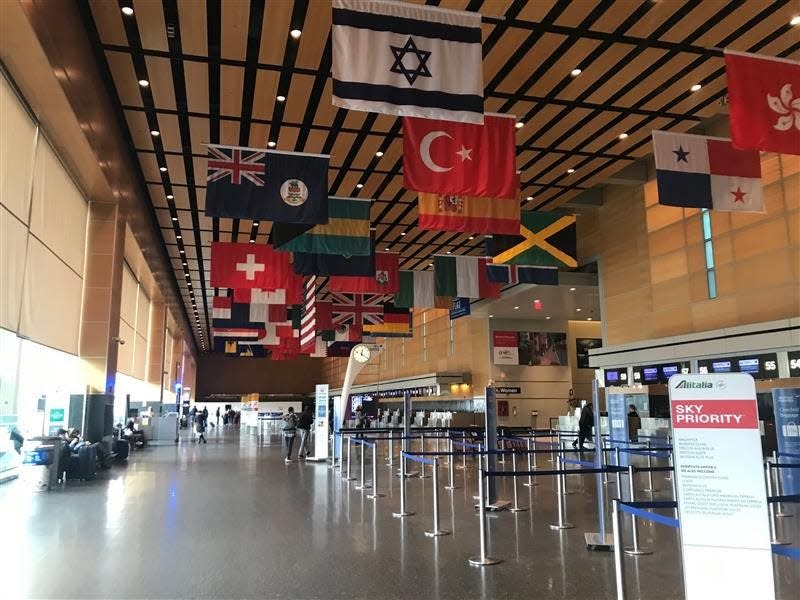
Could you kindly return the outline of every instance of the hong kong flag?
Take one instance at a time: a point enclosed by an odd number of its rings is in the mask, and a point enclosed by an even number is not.
[[[740,149],[755,149],[786,154],[800,155],[800,62],[783,59],[736,52],[725,50],[725,57],[729,102],[731,136],[733,147]]]
[[[271,246],[260,244],[228,243],[216,242],[211,245],[211,270],[210,283],[212,287],[231,288],[238,290],[257,288],[264,290],[286,289],[294,276],[289,259],[290,253],[274,251]]]
[[[441,194],[514,199],[518,196],[518,179],[516,175],[515,117],[506,115],[492,115],[486,114],[483,125],[409,117],[403,118],[403,153],[404,187],[411,190]]]

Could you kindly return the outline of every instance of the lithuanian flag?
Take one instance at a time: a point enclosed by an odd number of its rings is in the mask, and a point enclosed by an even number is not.
[[[420,193],[418,211],[419,225],[421,229],[475,233],[504,234],[519,235],[520,219],[520,202],[515,199],[505,199]]]
[[[364,200],[332,197],[328,199],[328,223],[311,226],[273,222],[272,233],[272,245],[279,250],[305,253],[330,254],[353,256],[367,256],[371,254],[370,231],[370,216],[371,200]]]

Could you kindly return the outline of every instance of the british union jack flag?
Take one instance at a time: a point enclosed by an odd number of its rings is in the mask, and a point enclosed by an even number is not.
[[[208,169],[207,182],[216,182],[229,178],[231,183],[239,185],[245,180],[257,186],[264,186],[265,166],[264,162],[265,152],[246,148],[212,145],[208,145]]]

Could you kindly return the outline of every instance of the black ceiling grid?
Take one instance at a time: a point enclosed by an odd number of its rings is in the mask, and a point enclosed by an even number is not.
[[[195,232],[194,241],[200,286],[201,307],[192,286],[189,290],[189,296],[195,318],[195,325],[199,325],[198,316],[201,309],[210,338],[208,305],[205,300],[207,295],[199,213],[196,189],[193,184],[196,180],[192,151],[192,142],[188,116],[188,103],[183,60],[178,59],[182,54],[181,30],[177,0],[164,0],[164,18],[167,26],[172,25],[174,33],[167,39],[170,55],[174,57],[170,60],[183,158],[184,169],[187,183],[187,192],[193,228]],[[185,249],[179,243],[179,261],[189,263],[188,257],[180,251]],[[208,340],[202,337],[203,347]]]
[[[208,52],[209,138],[209,143],[220,143],[220,121],[221,51],[221,0],[206,0],[206,20]],[[220,223],[218,217],[212,217],[212,242],[220,242]],[[209,334],[209,343],[213,348],[213,341],[211,329],[211,322],[208,315],[207,296],[204,295],[203,300],[205,306],[206,322]],[[216,296],[220,293],[219,288],[214,287],[212,295]]]
[[[314,82],[304,114],[302,123],[291,125],[299,127],[299,131],[295,146],[295,151],[300,152],[305,151],[309,132],[313,129],[323,129],[314,125],[314,121],[317,107],[323,102],[322,96],[325,86],[330,75],[332,59],[331,49],[332,39],[330,30],[321,56],[319,68],[314,77]],[[344,127],[339,131],[345,131]],[[353,129],[351,132],[356,133]]]
[[[86,3],[78,3],[78,10],[88,37],[92,47],[92,52],[107,94],[111,101],[111,107],[115,115],[124,144],[128,149],[129,160],[133,170],[133,176],[139,188],[139,194],[141,198],[149,198],[148,188],[137,156],[134,150],[134,143],[128,127],[117,90],[101,44],[99,33],[90,6]],[[149,213],[153,229],[161,234],[162,246],[155,251],[160,253],[165,264],[172,265],[164,238],[161,232],[155,210],[151,201]],[[188,340],[195,341],[191,322],[185,310],[185,305],[182,301],[183,297],[176,278],[172,277],[170,284],[177,299],[181,300],[183,308],[184,323],[183,327],[189,336]],[[180,317],[176,315],[176,322]]]
[[[776,3],[765,9],[720,42],[720,46],[725,46],[778,8]],[[712,57],[712,55],[697,56],[684,71],[675,74],[665,82],[664,87],[668,87],[683,77],[686,72],[690,72]],[[668,110],[690,96],[693,92],[686,90],[671,100],[663,109]],[[718,92],[703,101],[693,108],[693,112],[700,110],[723,96],[725,92]],[[657,96],[663,90],[657,89],[650,92],[636,102],[637,106],[644,104]],[[580,180],[587,179],[610,165],[612,161],[607,161],[589,173],[581,175]],[[624,152],[629,154],[650,141],[647,137]],[[645,118],[641,120],[631,128],[631,132],[646,126],[651,121]],[[711,81],[724,75],[724,67],[714,72],[708,79]],[[705,28],[699,28],[686,39],[691,40],[704,33]],[[535,209],[540,209],[557,198],[553,197],[536,206]],[[607,126],[612,127],[622,120],[622,116],[618,115]],[[599,150],[604,151],[620,142],[613,140]],[[676,119],[664,127],[668,129],[684,119]],[[590,162],[588,159],[576,165],[576,171]],[[621,89],[612,96],[612,101],[625,92]],[[765,45],[768,41],[761,41],[758,46]],[[558,164],[562,161],[558,161],[554,164]],[[564,177],[563,173],[560,178]]]

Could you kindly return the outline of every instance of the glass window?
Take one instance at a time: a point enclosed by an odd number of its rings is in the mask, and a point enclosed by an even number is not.
[[[710,299],[715,299],[717,296],[716,282],[715,271],[712,269],[707,272],[708,290],[708,295]]]

